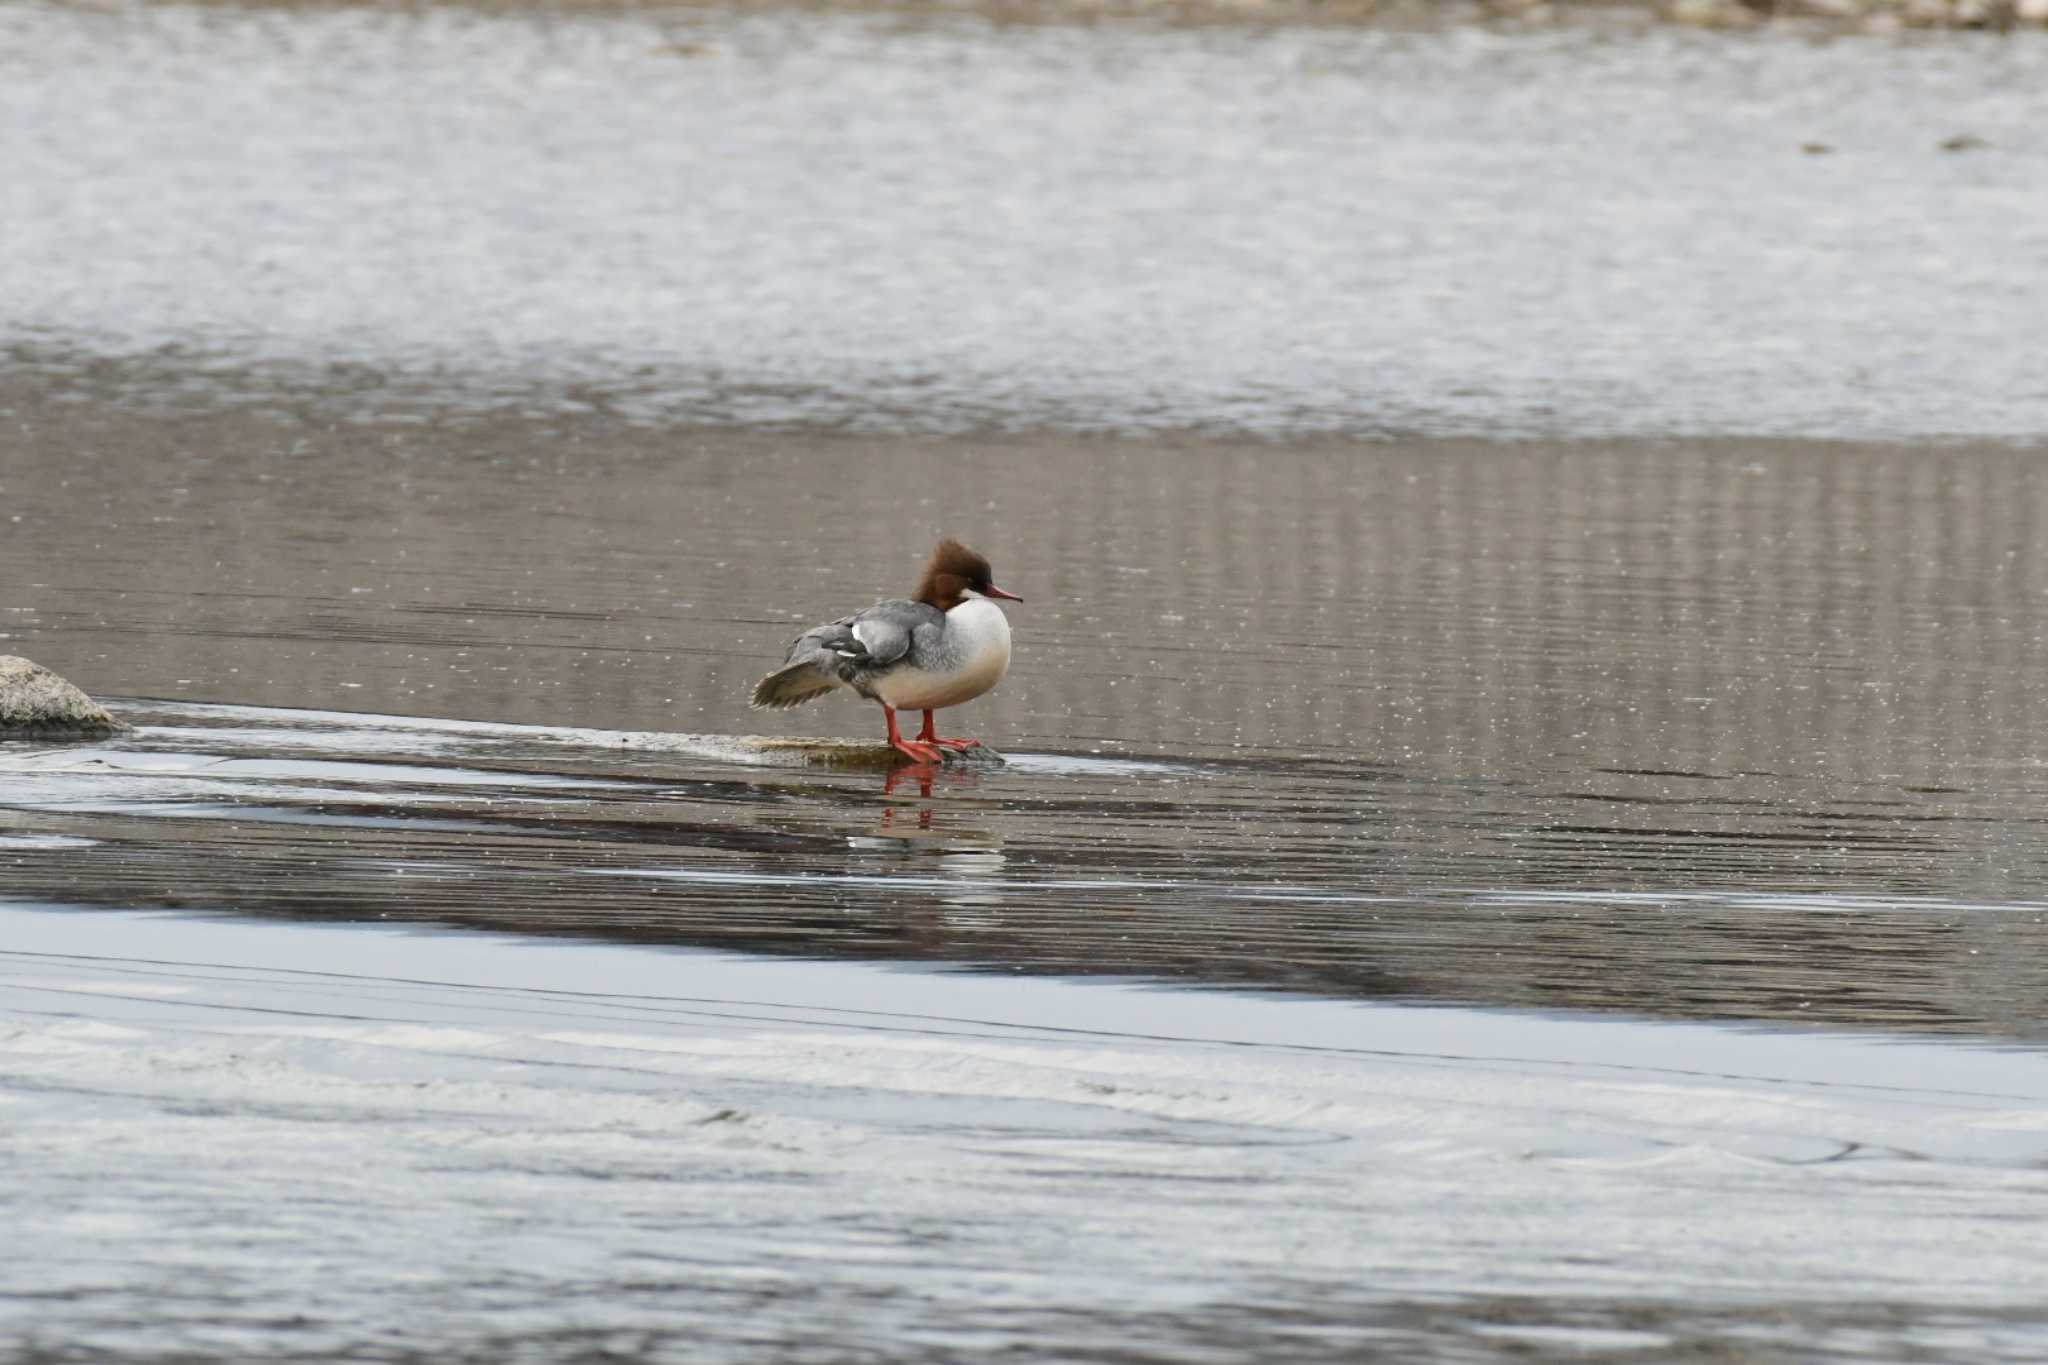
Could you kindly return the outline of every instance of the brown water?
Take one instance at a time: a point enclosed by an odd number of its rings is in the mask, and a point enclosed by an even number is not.
[[[15,852],[11,893],[76,904],[218,906],[292,916],[413,919],[644,940],[1430,1000],[1907,1029],[2015,1039],[2042,1037],[2048,564],[2039,548],[2048,470],[2026,451],[1784,443],[1263,445],[1044,437],[959,440],[652,431],[595,418],[326,421],[332,397],[174,417],[17,384],[7,394],[4,643],[124,703],[139,736],[90,751],[10,752],[7,825],[57,842]],[[903,589],[940,530],[982,546],[1015,592],[1013,673],[954,722],[1008,756],[918,782],[748,750],[735,736],[879,736],[879,714],[848,696],[784,717],[748,712],[745,693],[799,626]],[[395,717],[458,718],[532,729],[402,728]]]

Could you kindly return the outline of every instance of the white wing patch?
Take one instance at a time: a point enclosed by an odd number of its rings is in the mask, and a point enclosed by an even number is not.
[[[904,656],[911,647],[912,635],[906,623],[878,611],[872,614],[866,614],[850,626],[849,633],[865,653],[864,658],[868,665],[878,667],[893,664]]]

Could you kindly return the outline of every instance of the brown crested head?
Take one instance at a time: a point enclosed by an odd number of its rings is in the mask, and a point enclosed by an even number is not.
[[[969,592],[983,596],[1018,601],[1022,599],[995,586],[992,580],[992,570],[986,558],[949,536],[940,540],[926,563],[915,599],[943,611],[949,611],[963,601]]]

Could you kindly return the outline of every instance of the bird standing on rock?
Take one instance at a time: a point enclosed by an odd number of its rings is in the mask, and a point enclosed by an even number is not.
[[[990,690],[1006,674],[1011,652],[1008,618],[990,599],[1024,600],[994,585],[988,560],[950,537],[940,540],[926,564],[916,595],[910,599],[892,599],[805,632],[792,643],[783,666],[763,678],[753,690],[752,706],[762,709],[788,709],[844,686],[883,706],[890,745],[921,765],[941,761],[945,750],[979,747],[978,740],[938,738],[933,711],[968,701]],[[898,730],[897,710],[923,710],[923,726],[916,739],[904,739]]]

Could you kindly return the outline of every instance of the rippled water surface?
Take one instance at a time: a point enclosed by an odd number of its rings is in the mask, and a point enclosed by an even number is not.
[[[992,980],[859,966],[442,935],[0,907],[1,1173],[13,1226],[44,1250],[0,1276],[0,1335],[33,1361],[199,1359],[556,1360],[1329,1359],[1333,1351],[1410,1360],[2037,1359],[2044,1325],[2036,1274],[2048,1084],[2034,1055],[1902,1042],[1158,990],[1034,978]]]
[[[2043,465],[2025,451],[1769,443],[1251,446],[1052,437],[955,440],[648,430],[592,417],[326,420],[338,397],[174,415],[32,377],[9,388],[4,642],[107,695],[133,732],[89,746],[0,744],[0,881],[8,901],[74,911],[8,922],[12,1206],[55,1256],[0,1303],[24,1359],[378,1353],[389,1359],[547,1359],[597,1344],[632,1359],[836,1358],[817,1321],[850,1314],[881,1359],[1147,1352],[1322,1359],[1331,1340],[1382,1342],[1406,1358],[1669,1358],[1744,1350],[1863,1359],[2032,1359],[2040,1347],[2032,1242],[2010,1210],[2039,1197],[2044,969]],[[846,698],[767,718],[743,700],[797,626],[902,587],[941,527],[985,547],[1020,604],[1012,676],[957,717],[996,752],[925,775],[889,767],[872,707]],[[991,990],[1059,976],[1137,978],[1141,994],[949,997],[902,977],[760,978],[767,958],[941,965]],[[478,931],[751,953],[728,967],[509,955]],[[475,947],[375,949],[364,962],[284,921],[462,928]],[[215,941],[107,912],[169,908],[273,921],[268,937]],[[1223,987],[1358,1013],[1247,1015]],[[1584,1020],[1535,1056],[1532,1009]],[[397,1226],[413,1250],[394,1268],[366,1250]],[[1203,1241],[1240,1218],[1296,1234]],[[560,995],[483,1009],[536,976]],[[1790,1029],[1751,1045],[1726,1025]]]
[[[1965,434],[2048,432],[2048,386],[2037,363],[2048,240],[2048,128],[2039,117],[2048,41],[1842,42],[1569,26],[1563,31],[988,24],[976,19],[639,6],[623,13],[465,8],[0,5],[0,161],[7,187],[0,342],[91,354],[178,348],[190,382],[241,383],[213,367],[253,356],[293,372],[334,367],[374,405],[453,386],[467,401],[595,405],[648,420],[837,423],[880,429],[1193,428],[1263,432]]]
[[[746,11],[0,5],[0,645],[73,677],[133,728],[87,745],[0,742],[0,1209],[31,1257],[0,1257],[0,1360],[738,1360],[2041,1360],[2037,1218],[2048,1165],[2048,464],[2043,464],[2041,42],[1815,43],[1569,23],[1560,30],[993,25],[978,19]],[[875,709],[848,697],[769,716],[744,701],[798,628],[905,590],[940,532],[981,547],[1016,593],[1012,673],[947,724],[990,748],[933,773],[892,767]]]
[[[96,839],[24,852],[12,877],[41,897],[106,905],[227,904],[319,915],[398,916],[681,942],[1094,971],[1337,993],[2040,1036],[2048,739],[2042,465],[2026,453],[1733,445],[1252,449],[1053,440],[971,443],[675,434],[521,421],[330,429],[270,413],[163,424],[110,407],[23,410],[38,442],[80,451],[9,476],[7,646],[115,695],[238,704],[123,703],[138,732],[107,747],[7,751],[11,817],[25,834]],[[817,765],[744,737],[880,737],[879,712],[849,696],[776,717],[747,711],[746,692],[799,626],[905,588],[939,528],[984,545],[1020,604],[1013,675],[955,722],[1009,757],[914,777]],[[136,441],[161,443],[153,462],[114,457]]]

